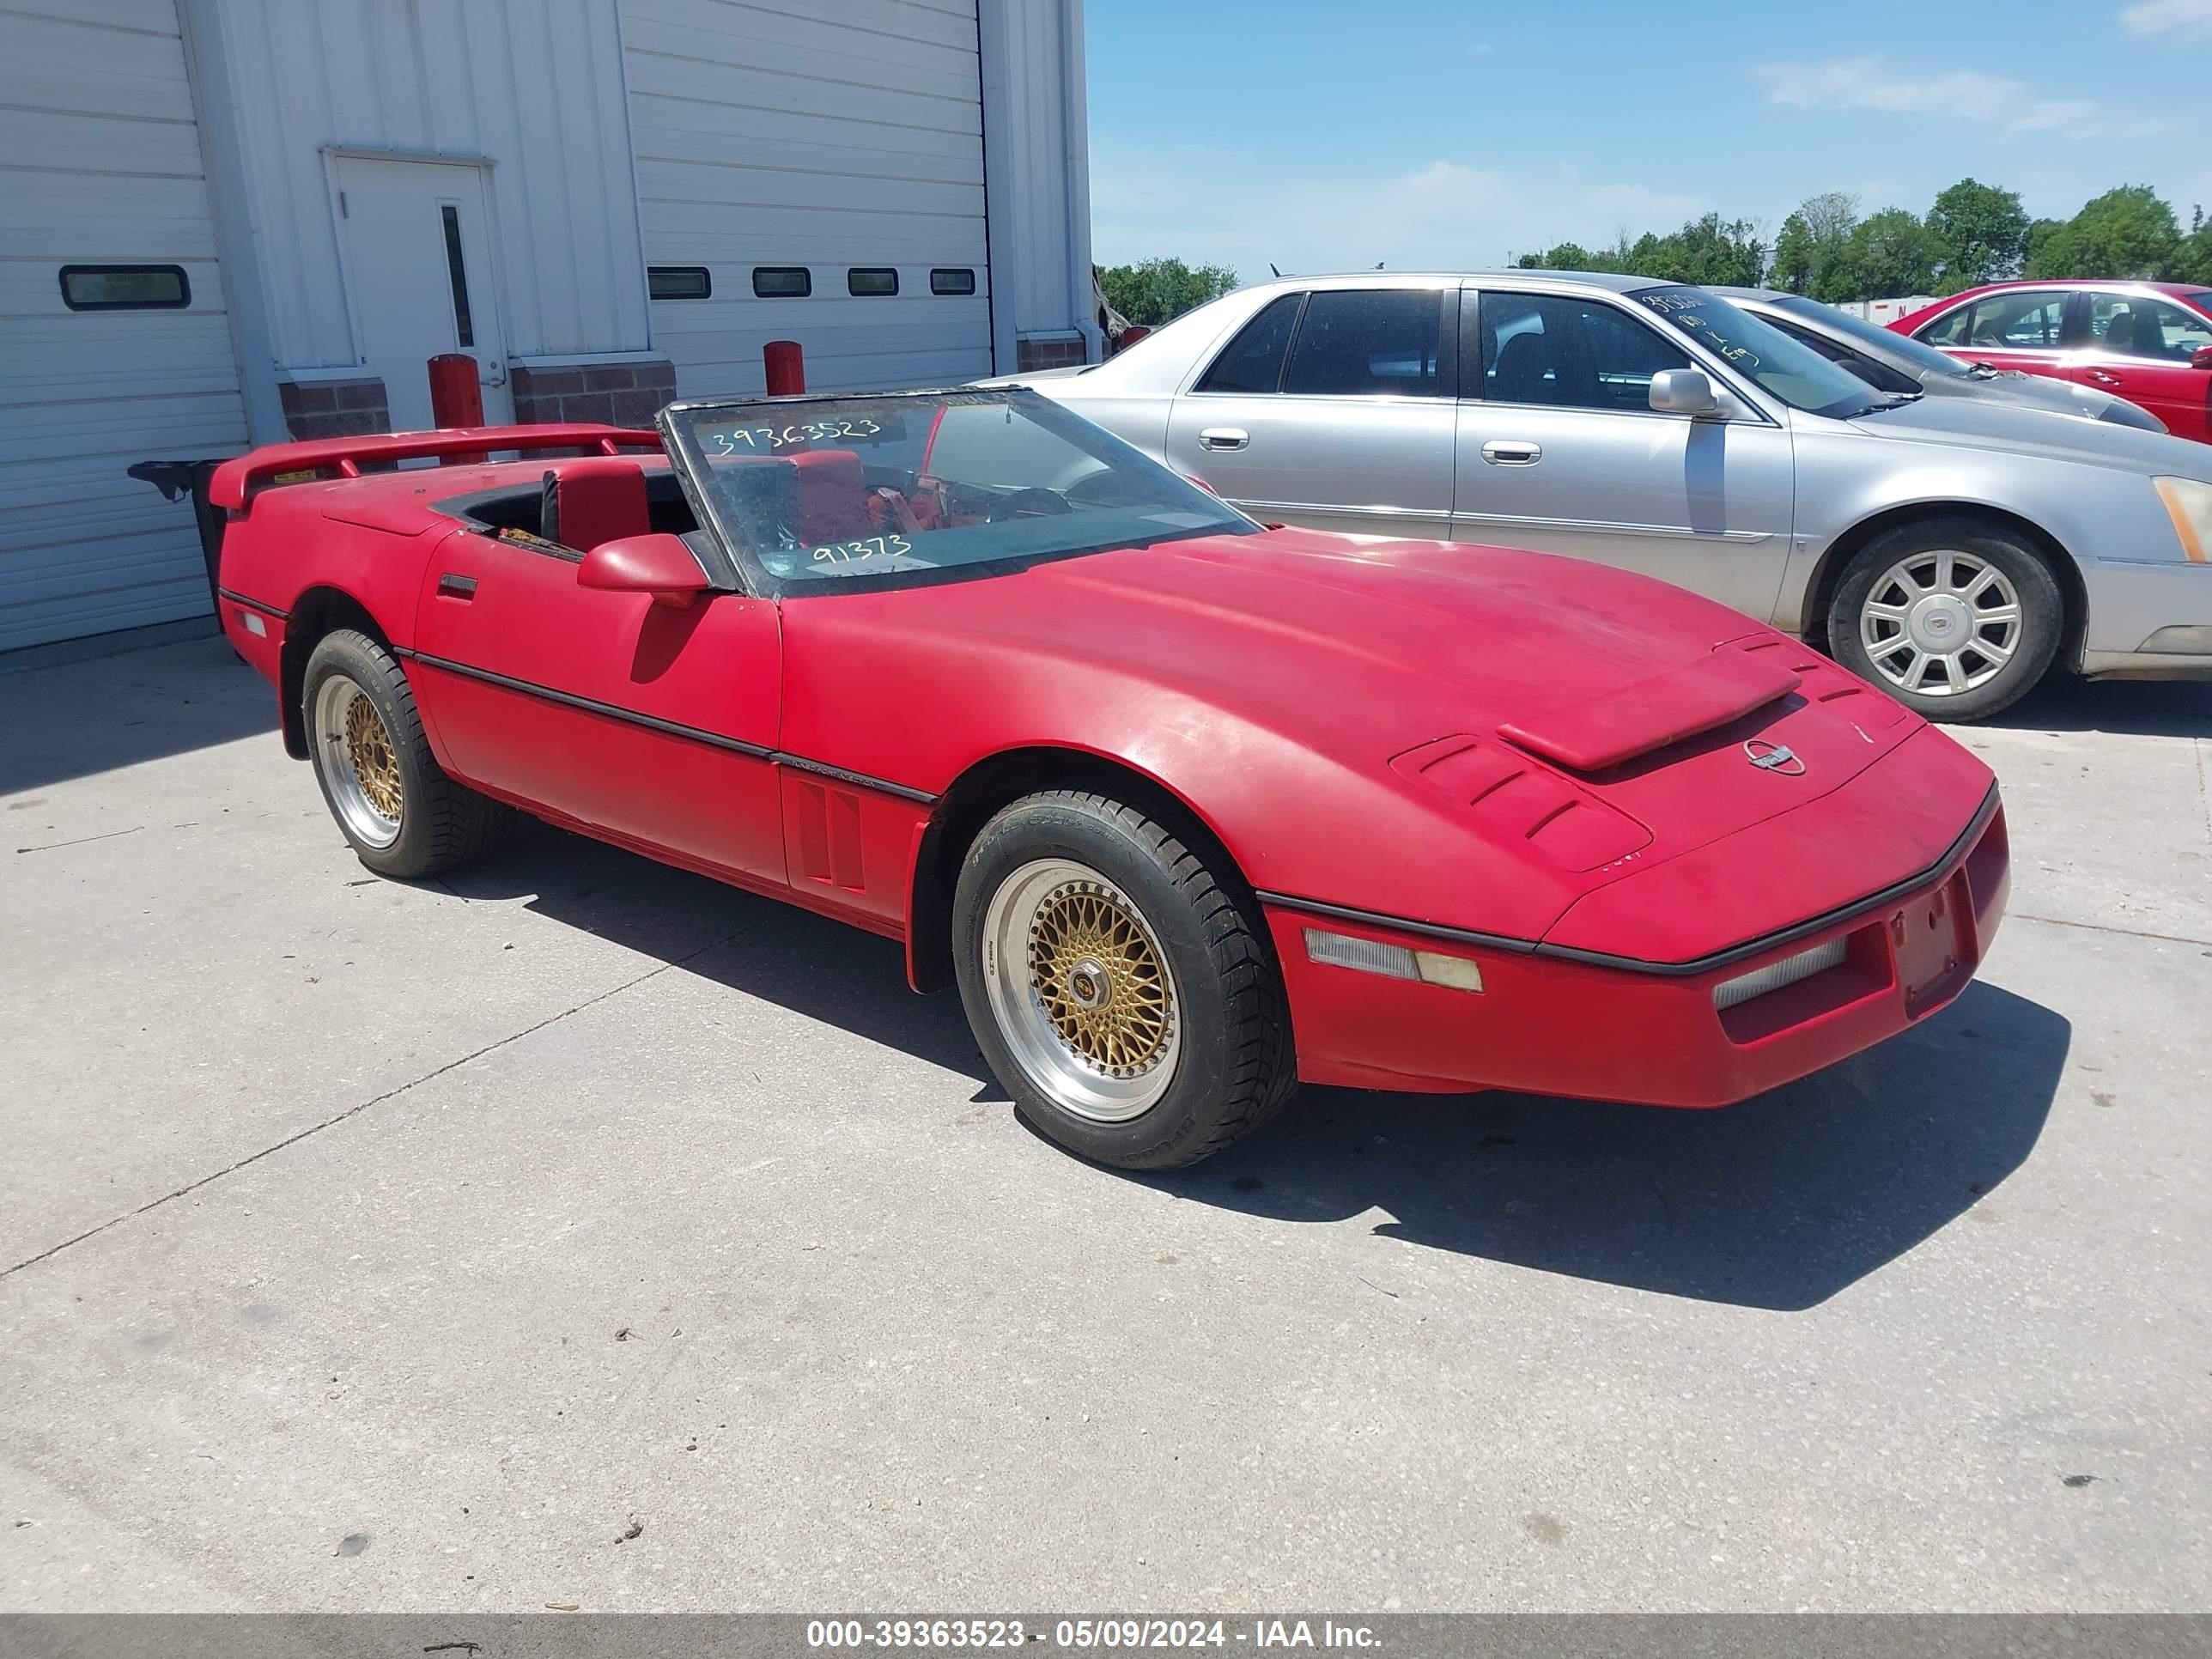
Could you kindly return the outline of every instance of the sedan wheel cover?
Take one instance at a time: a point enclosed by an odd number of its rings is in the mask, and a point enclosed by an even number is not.
[[[988,998],[998,1030],[1030,1082],[1063,1110],[1098,1122],[1121,1122],[1139,1116],[1158,1102],[1172,1080],[1181,1042],[1180,1005],[1173,974],[1152,931],[1132,898],[1098,872],[1070,860],[1036,860],[1012,872],[993,895],[983,924],[983,970]]]
[[[1923,697],[1956,696],[1984,684],[2002,671],[2021,647],[2023,622],[2020,596],[2013,583],[1996,565],[1972,552],[1948,549],[1914,553],[1892,565],[1872,586],[1860,611],[1861,642],[1876,673],[1892,686]]]
[[[360,842],[376,849],[391,846],[399,836],[404,816],[404,794],[400,769],[387,728],[373,702],[356,682],[338,673],[324,681],[315,700],[313,730],[319,756],[336,810],[344,827]]]

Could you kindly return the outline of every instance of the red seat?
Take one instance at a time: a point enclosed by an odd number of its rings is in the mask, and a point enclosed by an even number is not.
[[[642,468],[634,460],[595,458],[568,461],[546,473],[539,532],[544,538],[582,552],[610,541],[650,532],[650,508]]]
[[[858,453],[849,450],[822,450],[800,453],[790,457],[799,473],[797,536],[808,544],[823,544],[866,538],[875,533],[873,518],[868,508],[862,464]]]

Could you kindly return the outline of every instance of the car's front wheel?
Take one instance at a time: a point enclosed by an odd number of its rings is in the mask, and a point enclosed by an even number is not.
[[[1995,526],[1964,518],[1905,524],[1875,538],[1853,558],[1837,586],[1827,617],[1830,648],[1839,662],[1930,720],[1960,721],[1987,718],[2010,706],[2039,681],[2057,655],[2065,629],[2064,601],[2056,580],[2044,560],[2013,535]]]
[[[316,643],[303,675],[301,714],[313,769],[334,820],[365,866],[380,874],[403,879],[422,878],[458,866],[483,854],[510,826],[513,810],[448,778],[432,752],[401,665],[382,645],[358,631],[338,629]]]
[[[1004,808],[980,832],[964,860],[954,903],[956,964],[963,1005],[984,1057],[1029,1122],[1064,1147],[1100,1163],[1140,1170],[1182,1167],[1220,1150],[1266,1121],[1294,1090],[1296,1072],[1279,974],[1262,931],[1214,871],[1170,830],[1136,809],[1097,794],[1061,790],[1030,796]]]

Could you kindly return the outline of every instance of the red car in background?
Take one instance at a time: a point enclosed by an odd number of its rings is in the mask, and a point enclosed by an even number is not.
[[[2172,434],[2212,443],[2212,289],[2198,285],[2110,281],[2021,281],[1968,289],[1896,319],[1890,328],[1966,361],[2083,384],[2128,398],[2160,417]]]

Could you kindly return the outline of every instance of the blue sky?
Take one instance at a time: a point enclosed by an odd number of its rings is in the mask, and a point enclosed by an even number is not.
[[[1094,257],[1106,264],[1167,253],[1264,277],[1270,260],[1288,270],[1483,266],[1563,240],[1608,244],[1617,231],[1668,230],[1708,210],[1765,221],[1768,240],[1797,200],[1824,189],[1855,191],[1867,212],[1893,204],[1923,211],[1936,191],[1966,174],[2020,191],[2031,213],[2062,217],[2112,185],[2149,183],[2173,204],[2185,228],[2191,204],[2212,198],[2212,0],[1709,0],[1682,6],[1622,0],[1087,0]]]

